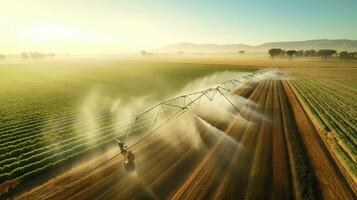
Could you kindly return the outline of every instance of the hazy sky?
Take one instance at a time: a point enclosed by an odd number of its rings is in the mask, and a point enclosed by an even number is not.
[[[0,0],[0,52],[15,53],[22,51],[38,51],[64,53],[119,53],[144,49],[154,49],[159,46],[181,42],[208,43],[243,43],[253,45],[273,41],[301,40],[326,38],[331,39],[357,39],[357,0],[249,0],[131,0]]]

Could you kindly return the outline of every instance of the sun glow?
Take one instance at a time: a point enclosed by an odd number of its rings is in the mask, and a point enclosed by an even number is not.
[[[46,41],[46,42],[54,40],[58,41],[69,40],[78,40],[82,41],[85,40],[89,41],[98,40],[104,40],[105,36],[99,32],[83,30],[79,28],[75,27],[70,27],[59,24],[41,23],[36,23],[31,25],[24,28],[19,34],[19,38],[24,42],[31,42]]]

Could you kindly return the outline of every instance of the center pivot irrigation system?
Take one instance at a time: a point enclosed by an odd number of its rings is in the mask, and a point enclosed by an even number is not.
[[[216,96],[223,96],[238,112],[242,117],[246,119],[239,108],[231,101],[227,94],[233,90],[239,85],[242,85],[252,78],[260,80],[259,76],[266,72],[260,71],[255,71],[236,79],[228,80],[215,87],[206,89],[202,91],[179,96],[159,103],[156,105],[139,114],[133,119],[127,132],[116,138],[119,146],[120,152],[124,157],[124,167],[126,171],[131,171],[135,170],[135,164],[134,162],[135,156],[131,149],[151,135],[155,133],[163,126],[170,121],[173,120],[192,108],[204,103],[214,100]],[[147,133],[135,142],[127,145],[126,145],[130,135],[134,135],[137,133]]]

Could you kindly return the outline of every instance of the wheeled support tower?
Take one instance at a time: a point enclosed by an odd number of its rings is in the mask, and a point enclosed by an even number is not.
[[[124,157],[124,168],[127,172],[131,172],[135,170],[135,162],[134,164],[135,155],[132,151],[128,150],[126,146],[125,147],[125,143],[117,139],[118,144],[120,151],[120,155],[121,153]]]

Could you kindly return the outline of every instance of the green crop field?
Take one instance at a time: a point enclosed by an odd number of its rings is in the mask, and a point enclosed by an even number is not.
[[[299,95],[314,116],[320,127],[323,131],[326,138],[334,149],[339,158],[349,171],[355,176],[357,175],[357,156],[357,104],[356,106],[357,99],[357,71],[354,69],[326,69],[321,71],[315,70],[302,70],[298,73],[296,73],[298,76],[297,80],[290,81],[290,84],[297,90]]]
[[[138,106],[138,99],[143,99],[147,102],[164,98],[179,91],[189,82],[196,79],[216,72],[231,71],[249,71],[253,69],[248,69],[218,65],[188,64],[176,64],[145,62],[123,61],[112,59],[92,59],[88,60],[74,59],[63,60],[41,61],[30,63],[22,63],[0,64],[0,184],[15,180],[17,184],[33,178],[41,174],[74,161],[79,157],[108,144],[118,133],[116,121],[120,121],[113,113],[113,107],[120,105],[131,105]]]

